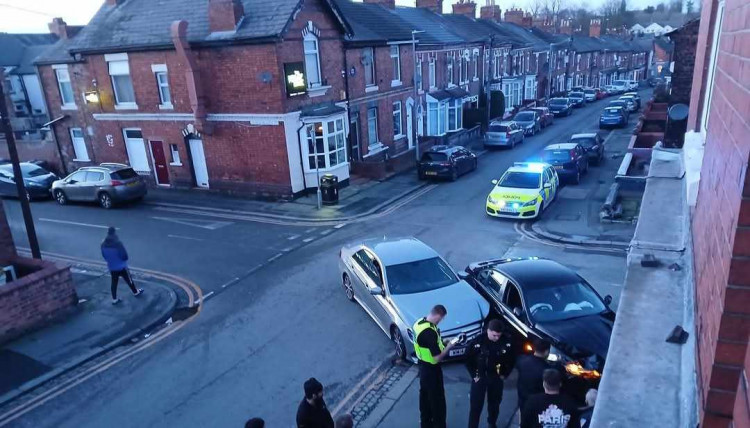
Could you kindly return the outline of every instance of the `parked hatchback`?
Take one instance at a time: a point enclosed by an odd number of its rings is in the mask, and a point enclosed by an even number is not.
[[[515,145],[524,141],[524,131],[515,122],[509,121],[504,121],[502,122],[496,121],[490,123],[489,129],[485,137],[484,143],[485,147],[515,147]]]
[[[128,165],[111,163],[105,163],[98,166],[81,168],[64,179],[55,181],[52,186],[53,197],[59,204],[64,205],[70,201],[98,202],[101,207],[107,209],[111,208],[118,203],[142,199],[147,193],[147,186],[143,179]]]
[[[599,128],[602,129],[616,127],[624,128],[628,122],[627,111],[623,107],[619,106],[610,106],[605,108],[600,117],[599,122]]]
[[[633,98],[636,104],[636,108],[639,109],[641,108],[641,99],[640,95],[636,92],[626,92],[624,95],[624,96],[628,96]]]
[[[584,93],[584,98],[586,102],[592,102],[598,100],[598,90],[594,89],[586,89],[582,92]]]
[[[548,107],[552,113],[556,116],[569,116],[573,113],[572,107],[572,103],[569,98],[551,98],[548,103]]]
[[[541,120],[540,120],[542,128],[552,125],[554,121],[554,115],[548,107],[535,107],[530,110],[536,111],[539,115]]]
[[[431,148],[423,154],[418,165],[418,175],[419,179],[434,178],[442,177],[455,181],[460,175],[477,169],[477,156],[473,153],[463,147],[459,146],[449,147],[450,146],[439,145]]]
[[[50,190],[53,182],[59,178],[54,174],[41,167],[29,162],[21,162],[20,167],[28,200],[47,198],[51,196]],[[18,193],[12,164],[4,164],[0,166],[0,195],[5,196],[18,197]]]
[[[585,150],[580,144],[574,143],[562,143],[548,146],[543,150],[542,157],[545,162],[552,165],[557,173],[562,179],[566,179],[575,184],[579,184],[582,175],[588,171],[588,158]]]
[[[532,136],[541,131],[541,120],[539,115],[534,111],[531,110],[522,111],[517,113],[513,119],[513,121],[521,127],[526,135]]]
[[[597,165],[601,163],[604,158],[604,145],[603,140],[599,134],[591,132],[593,133],[581,133],[572,135],[570,139],[570,143],[577,143],[583,147],[588,158],[589,163],[592,163]]]

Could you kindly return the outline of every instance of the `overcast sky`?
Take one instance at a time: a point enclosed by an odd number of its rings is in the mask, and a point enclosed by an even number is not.
[[[48,32],[47,24],[55,17],[62,17],[69,25],[85,25],[104,1],[102,0],[0,0],[0,31],[16,33],[25,32]],[[566,0],[568,4],[584,7],[595,10],[602,4],[604,0]],[[503,10],[513,6],[518,7],[525,7],[531,0],[496,0]],[[647,0],[628,0],[629,8],[642,8],[655,2]],[[414,6],[414,0],[396,0],[396,4]],[[446,12],[450,11],[450,5],[457,0],[445,0],[444,7]],[[479,6],[485,5],[485,0],[475,0]]]

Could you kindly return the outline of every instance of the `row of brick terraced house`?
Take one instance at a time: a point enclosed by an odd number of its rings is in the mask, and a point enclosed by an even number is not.
[[[156,186],[208,189],[273,198],[292,198],[316,187],[319,174],[335,174],[345,186],[352,174],[377,178],[413,167],[417,140],[423,146],[450,139],[484,122],[486,98],[490,90],[503,90],[507,111],[575,86],[601,86],[616,78],[638,79],[644,77],[647,53],[634,43],[613,38],[548,33],[508,19],[501,21],[499,6],[482,7],[480,20],[475,18],[476,4],[464,2],[454,5],[454,14],[442,14],[442,0],[417,0],[416,7],[396,7],[393,0],[354,2],[350,0],[277,0],[272,5],[262,0],[191,0],[162,3],[139,0],[106,0],[91,22],[72,37],[60,19],[53,26],[61,39],[35,59],[61,160],[49,160],[67,172],[92,163],[113,162],[128,163]]]

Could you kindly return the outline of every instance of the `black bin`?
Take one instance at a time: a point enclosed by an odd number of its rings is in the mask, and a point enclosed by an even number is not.
[[[331,174],[325,174],[320,180],[320,186],[322,203],[325,205],[334,205],[338,204],[339,198],[339,191],[338,176]]]

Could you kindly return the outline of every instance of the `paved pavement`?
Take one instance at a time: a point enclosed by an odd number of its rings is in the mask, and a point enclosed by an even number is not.
[[[512,150],[490,151],[479,159],[479,169],[453,182],[430,183],[382,212],[349,221],[314,225],[284,221],[197,204],[189,209],[140,204],[107,211],[86,205],[58,206],[51,202],[34,203],[32,209],[43,250],[91,259],[99,259],[98,248],[108,225],[116,225],[136,267],[169,272],[195,282],[204,291],[200,314],[152,346],[134,346],[131,353],[93,375],[84,368],[75,382],[55,396],[41,394],[25,406],[11,424],[22,427],[108,427],[115,419],[120,426],[240,426],[248,417],[261,416],[272,426],[290,426],[302,393],[302,382],[313,375],[325,384],[327,401],[336,412],[345,411],[388,366],[392,354],[390,341],[359,306],[348,301],[341,290],[337,265],[338,249],[346,242],[372,236],[415,236],[438,250],[457,271],[473,261],[509,254],[541,255],[557,259],[580,271],[604,294],[618,295],[620,253],[547,242],[522,233],[516,222],[488,218],[483,211],[491,184],[510,164],[535,157],[545,145],[564,140],[573,133],[596,129],[596,120],[605,103],[597,103],[576,112]],[[12,202],[6,204],[15,239],[22,247],[25,243],[19,206]],[[0,427],[8,420],[5,416],[14,406],[0,407]],[[462,415],[460,408],[451,413]]]

